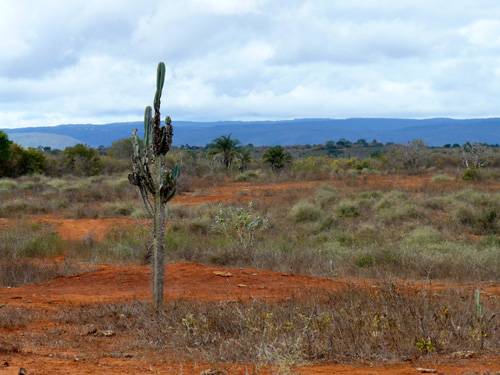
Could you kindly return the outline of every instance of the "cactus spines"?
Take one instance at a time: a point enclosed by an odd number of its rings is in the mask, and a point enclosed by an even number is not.
[[[148,214],[153,217],[153,252],[152,256],[153,278],[153,303],[156,310],[160,308],[163,302],[164,264],[164,243],[165,211],[166,203],[176,194],[176,184],[180,171],[180,167],[176,166],[171,169],[167,167],[165,157],[171,147],[173,136],[173,130],[171,118],[166,116],[165,126],[161,126],[160,108],[162,91],[165,77],[165,63],[159,62],[157,70],[157,76],[156,89],[153,106],[154,110],[149,106],[146,107],[144,115],[144,138],[141,142],[135,129],[132,136],[133,147],[132,170],[128,177],[131,184],[137,186],[145,208]]]

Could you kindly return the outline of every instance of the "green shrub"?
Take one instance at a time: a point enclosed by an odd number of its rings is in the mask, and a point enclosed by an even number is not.
[[[289,215],[294,221],[298,223],[303,222],[312,222],[316,221],[320,219],[322,215],[322,210],[315,205],[308,202],[302,201],[295,204],[290,211]]]
[[[470,205],[466,205],[461,207],[455,211],[455,217],[459,224],[470,228],[475,234],[493,234],[498,233],[499,210],[494,207],[488,208],[474,207]]]
[[[375,205],[375,209],[380,210],[396,206],[408,201],[408,197],[406,193],[401,191],[394,190],[386,193],[380,198],[379,202]]]
[[[419,246],[427,244],[437,243],[443,240],[441,233],[432,227],[425,226],[423,227],[419,227],[414,229],[409,233],[405,235],[403,239],[403,243],[407,245],[412,245]]]
[[[358,266],[360,268],[365,268],[373,266],[375,263],[375,259],[373,255],[368,254],[364,254],[356,257],[355,261],[354,261],[357,267]]]
[[[0,253],[3,259],[30,258],[39,258],[52,257],[62,255],[64,248],[63,243],[59,236],[50,226],[23,222],[18,222],[15,226],[8,229],[0,231]]]
[[[218,232],[225,234],[227,236],[235,236],[243,248],[247,248],[253,244],[255,239],[255,235],[259,232],[268,229],[270,225],[270,221],[268,217],[258,215],[255,211],[252,202],[245,208],[240,208],[220,206],[218,211],[214,218],[213,228]]]
[[[481,179],[481,173],[479,169],[467,168],[464,172],[462,176],[462,179],[465,181],[477,181]]]
[[[414,204],[406,203],[402,203],[402,204],[395,206],[382,209],[376,214],[384,223],[389,224],[399,224],[404,221],[414,219],[422,218],[423,214]]]
[[[342,200],[338,205],[336,211],[338,216],[344,218],[352,218],[356,217],[360,215],[360,212],[359,203],[349,200]]]
[[[322,186],[316,190],[314,198],[315,202],[316,202],[323,208],[324,208],[338,201],[339,197],[338,193],[335,189],[328,185],[324,185]]]
[[[4,191],[8,191],[13,190],[17,187],[17,183],[16,180],[7,178],[4,178],[0,179],[0,192]]]
[[[249,181],[255,179],[259,177],[259,174],[255,171],[244,171],[246,172],[242,172],[235,176],[234,180],[238,182],[244,182]]]

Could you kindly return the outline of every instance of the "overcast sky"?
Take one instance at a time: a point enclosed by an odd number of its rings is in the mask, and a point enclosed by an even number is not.
[[[0,128],[71,123],[95,123],[141,120],[144,106],[152,103],[156,63],[161,60],[168,64],[162,112],[178,120],[275,119],[313,117],[474,117],[500,116],[500,0],[328,0],[324,1],[194,0],[81,0],[0,0]]]

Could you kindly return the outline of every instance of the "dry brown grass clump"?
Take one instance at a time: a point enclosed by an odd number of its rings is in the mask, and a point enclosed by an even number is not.
[[[500,300],[494,297],[484,302],[484,311],[478,310],[472,297],[450,292],[437,297],[421,293],[413,295],[400,293],[388,285],[377,292],[355,289],[336,294],[304,300],[292,300],[281,303],[269,303],[258,301],[247,303],[230,302],[214,303],[179,301],[168,303],[158,316],[146,303],[120,304],[91,306],[59,312],[57,318],[58,324],[95,326],[96,332],[113,331],[118,342],[127,342],[127,347],[120,347],[121,351],[142,351],[147,350],[172,352],[184,359],[218,362],[280,363],[323,362],[348,362],[374,360],[406,360],[434,354],[449,354],[459,351],[472,351],[476,353],[498,352],[500,348],[500,318],[491,313],[500,309]]]

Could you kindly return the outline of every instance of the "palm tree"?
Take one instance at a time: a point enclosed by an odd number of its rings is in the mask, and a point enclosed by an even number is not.
[[[239,162],[240,166],[240,168],[239,166],[240,171],[246,170],[248,166],[252,160],[252,156],[251,149],[248,147],[243,147],[245,148],[240,148],[238,154],[237,158]]]
[[[226,136],[221,136],[215,139],[207,146],[208,148],[209,155],[214,156],[222,156],[223,163],[226,169],[229,169],[234,159],[238,156],[240,147],[240,141],[236,139],[232,139],[230,134]]]
[[[274,146],[267,149],[263,155],[264,162],[269,163],[274,171],[278,171],[284,167],[291,162],[292,158],[291,154],[285,150],[282,146]]]

